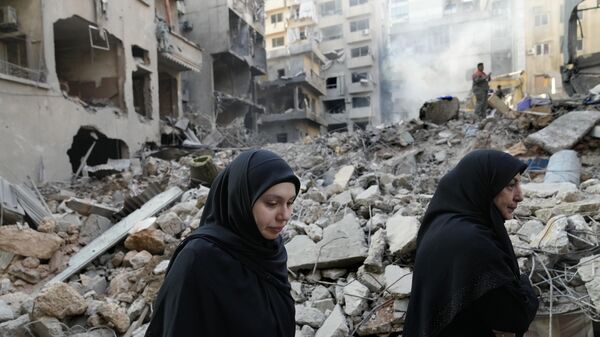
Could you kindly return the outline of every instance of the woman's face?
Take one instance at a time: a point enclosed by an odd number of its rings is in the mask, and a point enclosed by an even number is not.
[[[520,185],[521,175],[517,174],[511,181],[508,185],[503,188],[496,196],[493,201],[496,206],[505,220],[509,220],[513,218],[513,212],[517,207],[519,202],[523,201],[523,197]]]
[[[284,182],[272,186],[261,195],[255,203],[252,209],[253,215],[259,231],[264,238],[268,240],[274,240],[282,231],[290,217],[292,212],[292,205],[296,195],[295,185],[289,182]]]

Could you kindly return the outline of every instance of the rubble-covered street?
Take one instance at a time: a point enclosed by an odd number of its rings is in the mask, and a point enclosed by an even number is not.
[[[404,314],[410,297],[412,260],[420,221],[440,177],[466,153],[476,148],[495,148],[509,151],[530,163],[523,186],[525,199],[516,211],[516,219],[505,222],[523,273],[529,274],[543,302],[538,315],[559,315],[577,310],[595,321],[600,308],[600,267],[595,262],[600,255],[600,140],[588,133],[595,122],[588,123],[586,131],[573,142],[577,158],[582,162],[576,175],[561,175],[550,182],[553,159],[541,165],[550,155],[533,136],[546,132],[574,112],[563,112],[545,128],[536,127],[532,117],[509,118],[501,116],[476,121],[462,111],[457,118],[440,125],[422,121],[403,122],[350,133],[333,133],[296,143],[266,144],[267,148],[283,156],[301,178],[302,190],[294,205],[294,214],[283,235],[289,255],[288,266],[296,308],[297,336],[396,336],[401,334]],[[26,190],[31,198],[14,215],[18,220],[0,227],[0,335],[50,337],[143,336],[168,260],[178,243],[197,227],[209,189],[200,185],[191,188],[190,169],[196,154],[190,153],[171,160],[159,159],[146,152],[139,162],[135,161],[121,171],[107,170],[100,178],[82,177],[71,183],[47,183],[35,188],[3,182],[3,207],[8,210],[13,195],[20,206],[25,196],[15,190]],[[217,168],[221,168],[243,149],[230,148],[211,151]],[[44,215],[37,222],[35,214],[39,208]],[[600,111],[588,111],[590,115],[600,115]]]

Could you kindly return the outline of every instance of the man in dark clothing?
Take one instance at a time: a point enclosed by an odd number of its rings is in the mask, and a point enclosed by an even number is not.
[[[491,74],[485,74],[484,69],[483,63],[478,63],[477,68],[474,72],[472,76],[472,82],[473,80],[472,89],[473,93],[476,99],[475,114],[478,116],[483,118],[486,117],[487,103],[487,97],[489,89],[489,83]]]

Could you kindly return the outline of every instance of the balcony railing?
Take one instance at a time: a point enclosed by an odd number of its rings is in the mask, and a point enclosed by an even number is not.
[[[20,78],[36,82],[46,83],[47,77],[46,72],[41,70],[35,70],[24,67],[2,60],[0,60],[0,73],[3,74]]]
[[[194,71],[199,72],[202,64],[202,51],[199,46],[180,35],[170,31],[164,26],[159,24],[156,33],[158,42],[158,50],[161,56],[162,56],[174,66],[181,71],[191,70]]]

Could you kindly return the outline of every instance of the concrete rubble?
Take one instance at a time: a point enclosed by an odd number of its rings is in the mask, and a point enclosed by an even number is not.
[[[439,124],[419,121],[405,122],[346,133],[335,133],[296,143],[269,144],[265,147],[283,156],[295,170],[302,182],[301,192],[294,205],[294,214],[283,233],[288,255],[289,276],[296,308],[296,336],[398,336],[401,332],[410,295],[416,241],[421,219],[440,179],[465,153],[478,148],[514,149],[519,143],[519,157],[526,161],[549,157],[554,151],[520,143],[536,129],[526,115],[515,118],[496,117],[475,121],[461,113]],[[209,189],[203,186],[190,187],[190,167],[194,154],[167,160],[146,155],[140,163],[142,170],[126,170],[105,175],[101,178],[83,177],[71,183],[49,182],[38,187],[52,215],[42,219],[37,227],[22,220],[0,227],[0,253],[8,263],[0,265],[0,336],[21,336],[27,327],[33,336],[143,336],[170,257],[178,244],[198,226]],[[552,300],[553,312],[575,307],[596,318],[600,308],[600,262],[596,263],[600,214],[600,140],[585,136],[572,145],[581,160],[580,185],[568,182],[544,182],[544,170],[529,170],[523,177],[525,199],[516,211],[516,218],[505,223],[523,272],[531,275],[542,300],[540,313],[548,312]],[[97,239],[124,222],[128,225],[94,258],[60,282],[49,281],[69,267],[72,257],[96,244]],[[119,213],[126,208],[143,209],[157,195],[174,187],[180,188],[158,213],[149,212],[132,223],[126,222],[132,211]],[[220,170],[242,150],[230,148],[213,151],[213,162]],[[549,296],[550,282],[558,291]],[[569,302],[559,294],[569,294]],[[140,198],[147,189],[152,192]]]

